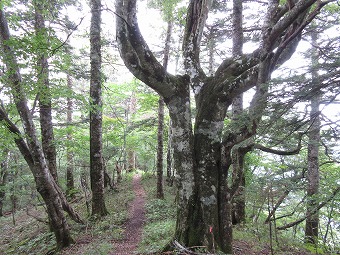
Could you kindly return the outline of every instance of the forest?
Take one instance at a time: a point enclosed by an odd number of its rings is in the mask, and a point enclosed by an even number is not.
[[[340,4],[338,0],[31,0],[0,0],[0,254],[118,255],[123,254],[195,254],[285,255],[340,254]]]

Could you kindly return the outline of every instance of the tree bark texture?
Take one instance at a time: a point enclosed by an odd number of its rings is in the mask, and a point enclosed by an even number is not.
[[[37,83],[39,87],[39,96],[40,127],[41,131],[42,147],[48,164],[49,170],[56,181],[58,181],[57,167],[56,156],[56,150],[54,141],[54,137],[52,121],[52,111],[51,94],[49,80],[49,66],[48,62],[47,49],[49,49],[48,42],[48,36],[47,29],[45,25],[45,19],[43,14],[48,7],[40,1],[33,1],[35,10],[35,31],[37,39],[40,45],[38,54],[37,59],[37,63],[36,70],[38,79]]]
[[[157,198],[162,199],[164,198],[163,183],[163,158],[164,150],[163,146],[164,132],[164,99],[160,96],[158,104],[158,128],[157,139],[158,143],[157,150]],[[170,49],[170,45],[172,30],[172,21],[168,21],[167,31],[166,35],[164,51],[163,62],[163,66],[166,71],[167,67],[169,58]]]
[[[167,72],[150,50],[139,30],[136,14],[136,0],[116,0],[117,26],[117,37],[120,54],[125,64],[136,77],[152,88],[162,96],[168,108],[172,124],[172,136],[174,167],[176,173],[177,197],[178,204],[176,229],[174,239],[184,246],[204,246],[210,251],[221,251],[232,254],[231,205],[231,200],[236,193],[241,176],[236,179],[234,185],[228,185],[227,179],[231,176],[232,152],[238,146],[246,151],[250,148],[242,148],[241,143],[255,134],[265,108],[268,95],[268,86],[263,85],[269,81],[271,72],[291,56],[298,43],[302,29],[309,22],[307,18],[309,7],[317,1],[299,1],[292,10],[282,6],[285,13],[279,12],[279,1],[270,1],[262,32],[261,45],[251,54],[242,54],[230,58],[226,57],[212,76],[207,76],[200,65],[200,47],[202,34],[211,4],[210,0],[190,1],[187,14],[183,45],[183,58],[186,74],[175,76]],[[240,121],[236,118],[230,120],[228,124],[224,124],[228,107],[232,104],[233,99],[251,88],[256,89],[249,112]],[[194,92],[196,105],[195,122],[193,127],[192,119],[190,89]],[[293,33],[294,37],[284,37],[289,33]]]
[[[74,178],[73,174],[74,166],[74,155],[71,144],[73,139],[72,136],[72,131],[71,126],[70,126],[73,120],[72,114],[73,112],[73,104],[72,99],[71,97],[67,97],[67,120],[66,120],[68,125],[67,136],[67,141],[68,143],[66,151],[67,155],[66,156],[67,165],[66,170],[66,186],[67,188],[66,193],[69,198],[72,198],[73,195],[72,190],[74,190],[75,186],[74,185]],[[72,80],[71,76],[67,73],[67,84],[69,91],[72,91]]]
[[[90,56],[91,68],[90,91],[90,168],[90,172],[92,196],[92,215],[99,217],[104,216],[108,213],[105,205],[104,194],[104,171],[102,151],[102,95],[101,58],[101,0],[91,0],[91,15],[92,13],[90,32]]]
[[[157,145],[157,192],[156,197],[160,199],[164,199],[163,182],[163,150],[164,152],[163,144],[163,140],[164,134],[163,136],[164,130],[164,101],[162,97],[160,97],[158,103],[158,120]]]
[[[319,203],[316,196],[318,195],[319,185],[320,180],[319,169],[319,153],[320,135],[321,125],[319,105],[320,105],[320,92],[313,96],[310,102],[311,106],[310,115],[310,127],[308,135],[308,147],[307,186],[307,209],[306,215],[307,215],[305,227],[305,241],[316,245],[318,241],[319,217],[319,213],[315,209]],[[318,85],[318,74],[317,70],[318,62],[318,52],[316,48],[313,48],[312,55],[312,79],[316,86]],[[317,36],[316,32],[312,32],[312,42],[313,46],[317,46]]]
[[[173,186],[174,173],[173,168],[173,160],[172,137],[172,126],[171,119],[169,120],[168,135],[168,141],[167,154],[166,159],[167,157],[166,163],[167,161],[166,170],[167,174],[166,180],[169,186]]]
[[[130,172],[134,171],[136,168],[136,154],[134,150],[130,149],[129,149],[127,153],[127,161],[128,165],[127,167],[127,171]]]
[[[233,159],[232,168],[233,169],[232,178],[233,182],[240,180],[238,186],[237,192],[233,198],[232,205],[232,224],[239,224],[245,221],[245,181],[244,164],[244,160],[245,154],[241,153],[243,151],[239,149],[234,149],[232,152],[232,161]],[[233,18],[232,23],[233,27],[232,38],[233,42],[232,53],[233,57],[236,58],[242,56],[243,50],[243,24],[242,26],[243,18],[243,9],[242,0],[233,0]],[[235,122],[241,116],[243,109],[243,96],[244,95],[240,94],[233,99],[232,104],[232,118],[235,118]]]
[[[6,194],[5,187],[6,184],[8,179],[8,163],[10,154],[8,150],[4,150],[2,154],[3,158],[3,159],[0,164],[0,217],[4,216],[3,215],[3,203],[5,199]]]

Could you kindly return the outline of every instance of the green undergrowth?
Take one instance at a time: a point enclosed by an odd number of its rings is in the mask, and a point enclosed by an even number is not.
[[[113,244],[113,240],[120,240],[123,238],[122,234],[124,230],[123,225],[128,218],[128,206],[135,196],[132,187],[132,174],[123,175],[123,181],[117,185],[115,190],[108,190],[105,196],[107,209],[109,214],[100,220],[89,220],[88,210],[85,202],[85,198],[81,196],[77,197],[71,204],[75,210],[79,213],[86,222],[85,224],[79,224],[68,219],[70,226],[72,235],[77,243],[57,254],[62,255],[74,255],[78,254],[89,255],[105,255],[114,249]],[[54,234],[48,231],[48,225],[38,220],[47,221],[47,217],[43,206],[33,208],[29,208],[28,214],[26,210],[18,211],[15,215],[15,226],[13,223],[12,216],[0,217],[0,254],[17,255],[21,254],[30,255],[37,255],[52,254],[55,244]],[[35,217],[30,216],[35,214]]]
[[[122,239],[124,230],[123,225],[128,220],[128,214],[129,204],[134,198],[134,193],[132,185],[132,179],[133,173],[130,173],[123,176],[123,181],[116,185],[116,190],[108,190],[105,197],[106,201],[106,206],[109,214],[100,220],[88,220],[86,225],[82,226],[78,224],[74,224],[73,234],[76,238],[76,244],[72,247],[66,249],[59,254],[66,255],[73,254],[73,249],[76,249],[75,254],[79,254],[90,255],[94,254],[103,255],[109,254],[110,251],[114,250],[113,240],[118,241]],[[82,207],[81,211],[87,211],[83,203],[78,205]]]
[[[154,174],[150,173],[144,173],[142,176],[142,184],[145,190],[147,196],[146,209],[146,222],[143,229],[142,241],[141,242],[138,250],[140,254],[144,254],[157,253],[169,243],[174,235],[176,220],[175,188],[164,185],[164,193],[165,197],[164,200],[156,198],[156,178]]]
[[[242,250],[246,254],[264,254],[287,255],[312,255],[316,254],[323,255],[332,255],[339,254],[331,251],[326,247],[322,247],[321,240],[318,249],[313,245],[304,244],[303,240],[297,236],[293,237],[291,233],[287,231],[279,231],[275,232],[273,229],[271,235],[270,233],[269,224],[262,224],[248,223],[240,226],[235,226],[233,229],[234,246],[234,250]]]

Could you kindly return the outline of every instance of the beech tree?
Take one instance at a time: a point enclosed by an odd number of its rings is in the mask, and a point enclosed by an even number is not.
[[[163,151],[164,127],[164,100],[161,95],[158,102],[158,129],[157,138],[158,142],[157,153],[157,198],[164,199],[163,182],[163,155],[164,149]],[[155,1],[154,5],[159,5],[162,11],[164,18],[167,23],[167,26],[165,42],[163,58],[163,66],[166,71],[168,65],[170,54],[170,47],[171,39],[173,24],[174,17],[173,16],[174,8],[177,2],[178,1],[168,2],[159,2]]]
[[[317,91],[310,101],[311,106],[310,115],[311,120],[308,138],[309,138],[308,145],[308,152],[307,191],[307,200],[306,216],[307,214],[305,229],[306,242],[310,243],[317,244],[318,239],[319,219],[318,210],[314,213],[310,214],[307,212],[313,212],[318,204],[317,200],[315,196],[318,194],[320,178],[319,171],[319,154],[320,132],[321,128],[320,109],[320,91]],[[311,35],[312,39],[312,44],[315,48],[313,48],[312,53],[312,82],[314,83],[318,83],[318,71],[317,72],[318,64],[318,52],[316,48],[317,47],[317,33],[313,31]],[[320,86],[318,84],[314,87]]]
[[[57,174],[56,151],[54,143],[54,138],[52,122],[52,118],[51,95],[49,83],[49,71],[47,51],[48,49],[48,38],[47,29],[45,26],[44,10],[49,8],[48,4],[40,1],[35,0],[33,3],[35,11],[35,23],[34,21],[36,37],[40,40],[42,47],[41,47],[37,57],[37,64],[36,69],[38,81],[38,85],[40,88],[39,99],[40,125],[42,137],[42,147],[48,163],[49,170],[56,181],[58,180]]]
[[[66,192],[67,196],[72,197],[74,196],[73,191],[75,187],[74,182],[74,177],[73,173],[74,167],[74,154],[73,150],[70,145],[72,142],[73,137],[72,136],[72,132],[69,128],[67,131],[67,135],[66,135],[68,143],[67,148],[67,155],[66,180],[66,184],[67,188]],[[73,102],[71,97],[67,97],[67,124],[71,125],[73,118],[72,119],[73,108]],[[69,90],[72,91],[72,78],[69,73],[68,75],[67,73],[67,85]]]
[[[101,27],[101,0],[91,0],[91,11],[92,15],[91,19],[90,36],[90,52],[91,70],[90,93],[90,172],[92,196],[92,215],[101,217],[106,215],[108,213],[105,206],[104,193],[104,169],[102,149],[102,99],[101,86],[102,82],[101,65],[101,37],[100,33]]]
[[[259,13],[263,18],[260,41],[257,48],[251,53],[229,57],[225,54],[221,63],[211,76],[207,75],[200,57],[200,49],[203,33],[212,1],[191,0],[188,7],[182,48],[185,74],[175,76],[167,72],[150,50],[139,29],[136,14],[136,0],[116,0],[117,36],[120,54],[126,66],[135,76],[160,94],[168,107],[172,124],[172,139],[174,151],[174,165],[177,174],[178,196],[178,208],[176,229],[174,239],[185,246],[206,246],[209,251],[218,250],[232,254],[231,200],[238,188],[241,176],[236,176],[231,186],[228,181],[229,169],[232,163],[232,151],[253,136],[256,132],[268,99],[268,84],[272,72],[292,56],[300,40],[302,31],[317,15],[321,8],[331,1],[302,0],[281,2],[277,0],[267,1],[267,10],[265,14]],[[242,114],[242,118],[232,119],[225,124],[226,113],[234,98],[254,87],[255,92],[248,111]],[[195,96],[196,115],[192,117],[190,90]]]

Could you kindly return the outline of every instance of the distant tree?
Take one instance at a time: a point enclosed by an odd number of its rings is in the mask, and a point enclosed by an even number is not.
[[[320,110],[320,97],[321,99],[320,91],[316,90],[313,94],[310,103],[310,125],[308,135],[308,147],[307,186],[307,201],[306,216],[307,214],[305,229],[305,238],[307,243],[317,244],[318,240],[319,222],[319,212],[314,210],[318,204],[317,194],[318,195],[320,179],[319,168],[319,145],[321,141],[320,136],[321,125]],[[311,38],[313,47],[311,57],[312,66],[311,70],[312,74],[312,83],[317,87],[319,86],[318,75],[318,61],[317,38],[318,37],[316,32],[311,32]]]
[[[92,196],[92,215],[100,217],[107,215],[107,211],[104,198],[104,169],[102,149],[102,91],[101,54],[101,0],[91,0],[91,13],[90,44],[91,49],[90,52],[91,69],[90,92],[90,172]]]
[[[47,29],[45,25],[45,19],[44,14],[46,9],[50,9],[50,3],[38,0],[34,0],[33,2],[35,14],[34,12],[35,21],[34,24],[36,37],[40,43],[40,47],[37,53],[37,57],[36,70],[37,73],[39,92],[38,96],[39,100],[40,124],[42,141],[42,147],[48,163],[49,170],[56,181],[58,181],[57,167],[56,156],[56,152],[53,129],[52,118],[52,111],[51,94],[49,82],[49,74],[48,53],[49,45],[48,38],[49,38]]]
[[[117,23],[117,36],[120,53],[125,64],[135,76],[160,94],[168,107],[172,123],[174,155],[174,165],[177,174],[178,194],[178,207],[175,239],[182,244],[188,246],[205,246],[210,251],[219,250],[232,254],[231,201],[237,190],[241,175],[236,178],[231,186],[228,181],[232,161],[231,157],[233,149],[256,134],[263,113],[267,106],[270,77],[273,71],[292,56],[300,40],[302,31],[315,17],[320,9],[329,2],[300,0],[292,6],[291,1],[281,2],[274,0],[269,1],[263,17],[259,47],[250,54],[243,54],[235,58],[224,55],[222,62],[212,76],[206,75],[200,55],[201,40],[212,1],[190,1],[187,11],[183,45],[183,58],[185,74],[176,76],[169,74],[156,59],[143,38],[140,32],[136,15],[136,0],[116,0]],[[248,111],[236,120],[231,119],[225,124],[226,113],[234,98],[252,88],[256,90]],[[195,122],[193,126],[192,119],[190,89],[195,94]],[[258,8],[253,6],[252,11]],[[260,3],[251,2],[255,5]]]
[[[67,185],[66,193],[68,197],[72,197],[73,195],[72,191],[75,189],[73,171],[74,173],[74,153],[71,145],[73,140],[72,135],[72,131],[69,127],[67,130],[67,141],[68,141],[66,153],[67,153],[66,158],[67,162],[66,171],[66,187]],[[73,110],[73,104],[72,99],[69,95],[67,98],[67,118],[66,120],[68,125],[71,125],[73,120],[72,116]],[[67,85],[70,92],[72,91],[72,78],[70,74],[67,74]]]
[[[158,142],[157,153],[157,198],[164,199],[163,182],[163,159],[164,149],[163,145],[164,133],[164,100],[161,95],[159,99],[158,114],[158,133],[157,138]],[[172,29],[174,20],[174,9],[178,1],[160,2],[158,4],[156,0],[156,5],[159,5],[163,13],[163,17],[167,23],[167,26],[165,42],[163,57],[163,69],[167,70],[170,54],[170,46],[172,33]]]
[[[244,161],[245,155],[251,148],[243,149],[239,147],[235,147],[235,148],[232,152],[232,161],[233,180],[239,180],[239,185],[238,189],[233,198],[232,205],[232,220],[233,224],[237,224],[241,223],[245,221],[245,184]],[[233,0],[233,12],[232,25],[233,29],[232,34],[233,45],[232,50],[232,55],[235,59],[243,54],[243,11],[242,0]],[[236,119],[242,115],[243,107],[243,94],[240,94],[233,99],[232,106],[232,118]]]
[[[9,152],[8,150],[4,150],[1,156],[2,159],[0,163],[0,217],[3,216],[3,203],[5,199],[6,193],[5,186],[7,182],[8,178],[8,168]]]

